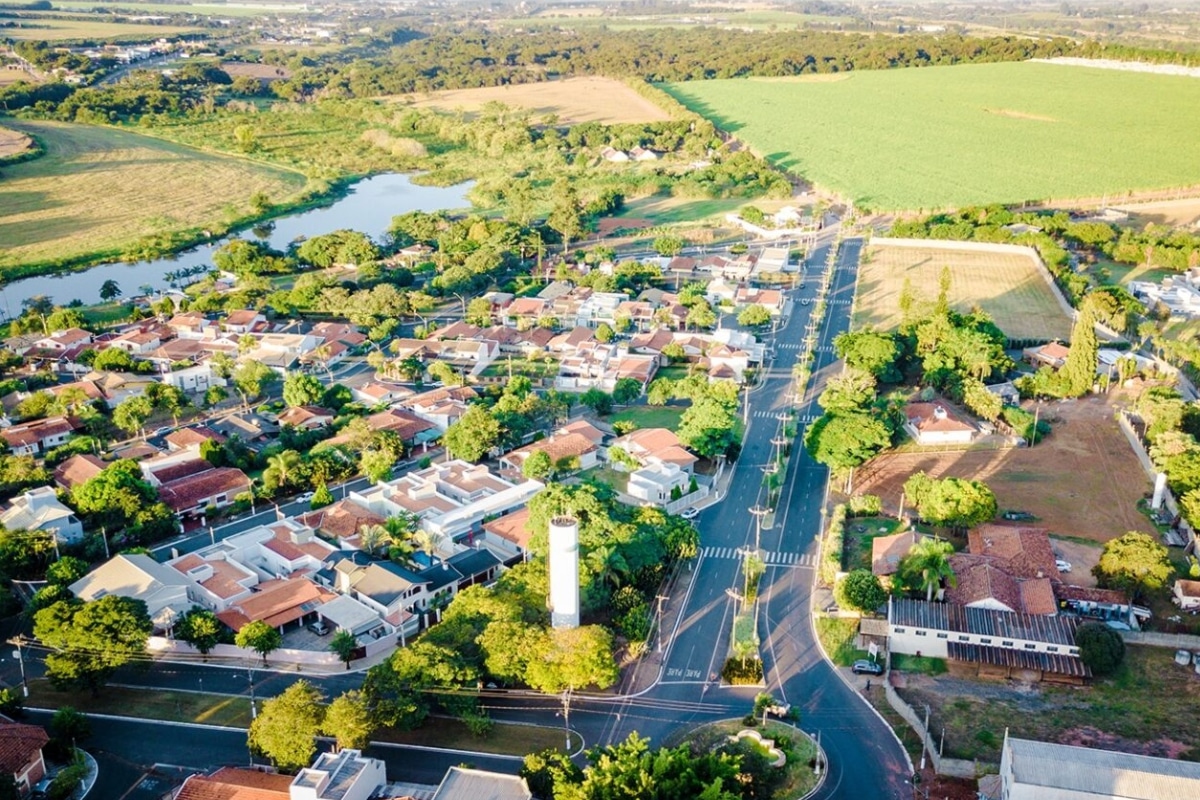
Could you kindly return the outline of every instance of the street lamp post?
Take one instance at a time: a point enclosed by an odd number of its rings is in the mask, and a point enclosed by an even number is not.
[[[14,642],[17,648],[14,652],[14,656],[18,662],[20,667],[22,688],[23,696],[27,698],[29,693],[26,676],[26,672],[23,657],[23,653],[21,649],[22,640],[19,635]]]
[[[763,506],[755,505],[748,510],[755,518],[755,551],[757,552],[760,548],[762,518],[771,510]]]
[[[662,594],[655,596],[658,603],[657,612],[658,639],[657,644],[657,651],[660,655],[663,651],[663,613],[662,615],[663,602],[670,598]]]

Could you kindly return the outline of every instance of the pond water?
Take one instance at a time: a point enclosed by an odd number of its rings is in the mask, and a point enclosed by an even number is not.
[[[327,206],[273,219],[273,228],[265,240],[281,251],[297,238],[318,236],[340,229],[351,229],[365,233],[381,242],[394,216],[417,210],[432,211],[467,208],[470,204],[465,196],[473,184],[469,182],[450,187],[429,187],[412,184],[409,175],[391,173],[366,178],[353,185],[346,196]],[[58,305],[66,305],[77,298],[86,304],[98,303],[100,287],[109,279],[116,280],[126,297],[140,294],[143,284],[162,290],[168,288],[164,274],[197,266],[212,267],[211,252],[235,236],[230,236],[166,258],[134,263],[116,262],[94,266],[86,270],[26,278],[15,281],[0,289],[0,311],[10,317],[21,312],[21,304],[26,298],[46,294]],[[259,239],[250,229],[236,235],[242,238]]]

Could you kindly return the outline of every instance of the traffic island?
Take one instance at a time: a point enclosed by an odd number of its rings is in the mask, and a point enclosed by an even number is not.
[[[821,785],[824,773],[825,756],[813,738],[795,726],[772,720],[765,722],[752,716],[741,719],[729,719],[705,725],[678,736],[678,743],[690,747],[694,753],[717,752],[737,757],[740,762],[740,773],[746,783],[755,787],[745,795],[776,800],[798,800],[811,796]]]
[[[760,641],[757,631],[757,596],[759,583],[765,567],[760,551],[746,549],[742,551],[742,591],[728,590],[729,595],[736,601],[738,607],[733,619],[729,654],[721,672],[721,677],[727,684],[761,686],[764,680],[763,666],[759,653]]]

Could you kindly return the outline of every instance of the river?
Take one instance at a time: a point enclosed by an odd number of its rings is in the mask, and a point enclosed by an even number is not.
[[[274,227],[267,239],[272,247],[283,250],[296,238],[317,236],[341,229],[360,231],[381,242],[394,216],[417,210],[432,211],[467,208],[470,204],[465,196],[473,184],[469,182],[450,187],[430,187],[413,184],[408,175],[391,173],[366,178],[353,185],[348,194],[327,207],[312,209],[272,220]],[[140,286],[148,285],[158,289],[167,289],[166,273],[199,265],[210,267],[212,251],[235,236],[230,236],[166,258],[134,263],[116,262],[94,266],[85,270],[25,278],[13,282],[0,290],[1,310],[8,316],[20,313],[22,301],[30,297],[47,294],[57,305],[66,305],[76,298],[86,304],[98,303],[100,287],[109,279],[116,280],[126,298],[141,293]],[[251,231],[243,231],[238,237],[256,238]]]

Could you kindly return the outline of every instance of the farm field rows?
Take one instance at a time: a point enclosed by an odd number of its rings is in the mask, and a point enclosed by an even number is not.
[[[535,118],[553,114],[559,118],[560,124],[576,124],[586,122],[609,124],[662,121],[669,119],[668,114],[617,79],[598,77],[581,77],[563,80],[470,89],[451,90],[419,95],[405,95],[395,99],[420,108],[432,108],[449,112],[461,110],[468,114],[477,113],[486,103],[499,102],[512,107],[527,109],[534,113]]]
[[[12,120],[4,123],[13,129],[40,137],[47,154],[34,160],[5,167],[0,180],[0,270],[20,264],[65,260],[93,253],[120,256],[120,249],[144,236],[201,228],[249,213],[249,199],[255,192],[264,192],[277,203],[297,193],[305,184],[303,175],[234,158],[210,154],[126,131],[82,125]]]
[[[1115,200],[1135,191],[1200,184],[1200,139],[1178,120],[1200,104],[1200,79],[1027,62],[853,72],[836,76],[702,81],[666,85],[666,89],[686,106],[730,132],[773,163],[872,210],[927,209],[978,204],[1105,196]]]
[[[1004,333],[1014,339],[1069,340],[1071,324],[1033,260],[1026,255],[915,247],[873,246],[866,251],[860,270],[852,326],[858,329],[870,325],[881,330],[894,330],[902,320],[899,302],[906,277],[917,293],[929,300],[934,299],[943,267],[949,267],[951,276],[949,299],[952,308],[965,313],[977,304],[990,314]]]

